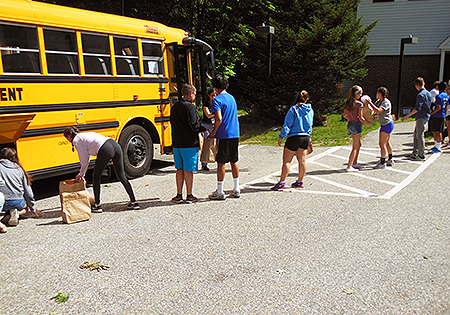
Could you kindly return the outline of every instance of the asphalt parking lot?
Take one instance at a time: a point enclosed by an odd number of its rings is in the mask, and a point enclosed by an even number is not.
[[[175,170],[170,156],[158,156],[149,174],[131,182],[142,210],[125,211],[126,194],[122,186],[113,180],[102,184],[103,214],[92,214],[91,220],[69,225],[62,223],[57,187],[59,178],[34,183],[38,208],[44,211],[44,217],[25,219],[0,237],[0,258],[3,262],[0,272],[0,314],[450,314],[450,211],[447,204],[450,150],[438,155],[428,155],[425,162],[413,162],[402,157],[411,151],[413,123],[397,124],[392,139],[396,164],[391,168],[376,170],[372,169],[379,157],[378,144],[378,130],[364,137],[360,161],[366,166],[359,173],[344,172],[349,146],[317,148],[307,158],[308,169],[305,179],[305,188],[273,192],[269,189],[279,178],[282,148],[263,146],[240,146],[240,168],[241,198],[222,201],[211,201],[206,198],[216,187],[215,165],[211,165],[211,172],[199,172],[194,175],[194,193],[200,200],[194,204],[172,204],[171,199],[175,194]],[[109,270],[93,271],[80,268],[84,261],[97,262],[109,266]],[[50,299],[59,293],[68,294],[67,301],[59,304]],[[225,191],[232,190],[231,170],[227,168]],[[287,184],[296,180],[296,168],[293,164]]]

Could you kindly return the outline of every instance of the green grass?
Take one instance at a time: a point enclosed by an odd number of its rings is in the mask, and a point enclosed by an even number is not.
[[[248,113],[244,110],[239,110],[238,108],[238,116],[247,115]],[[201,108],[197,108],[198,113],[200,117],[203,117],[203,109]]]
[[[342,115],[338,114],[329,115],[325,126],[317,127],[313,127],[312,136],[311,134],[312,140],[314,146],[329,146],[346,145],[352,143],[351,137],[347,135],[347,121],[341,121]],[[245,124],[241,124],[241,131],[240,144],[249,144],[270,145],[274,146],[278,145],[278,139],[282,126],[279,127],[274,130],[268,130],[258,126],[253,126],[243,123]],[[376,122],[371,125],[364,125],[363,128],[362,136],[366,135],[369,132],[377,129],[381,126]],[[408,121],[413,120],[411,117]],[[400,121],[395,122],[399,123]]]

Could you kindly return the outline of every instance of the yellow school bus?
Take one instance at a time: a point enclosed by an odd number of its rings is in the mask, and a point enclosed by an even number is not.
[[[205,99],[207,70],[214,71],[214,59],[211,47],[202,41],[188,36],[184,30],[168,27],[159,23],[108,14],[25,0],[0,0],[0,146],[12,146],[16,148],[22,165],[35,178],[40,178],[75,172],[79,169],[78,157],[62,134],[65,127],[75,125],[82,131],[94,131],[115,139],[122,147],[124,154],[125,173],[131,178],[142,176],[148,172],[153,158],[154,144],[160,144],[161,153],[171,153],[170,106],[181,97],[181,86],[185,83],[195,84],[199,90],[199,101]]]

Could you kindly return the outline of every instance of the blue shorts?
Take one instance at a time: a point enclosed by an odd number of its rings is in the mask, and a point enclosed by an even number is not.
[[[391,134],[394,129],[394,122],[392,119],[391,122],[383,126],[381,126],[380,131],[381,132],[388,133],[386,134]]]
[[[351,135],[358,135],[362,133],[362,125],[361,121],[356,121],[358,122],[348,122],[347,129],[348,133],[346,134]]]
[[[5,203],[2,210],[7,211],[14,209],[20,210],[24,209],[27,205],[25,200],[23,197],[22,199],[14,200],[5,200]]]
[[[199,148],[197,147],[193,147],[195,148],[173,148],[173,151],[175,166],[176,169],[183,169],[184,171],[189,172],[197,171],[198,167],[198,154]]]

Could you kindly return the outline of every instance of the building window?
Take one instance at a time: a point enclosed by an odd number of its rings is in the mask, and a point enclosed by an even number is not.
[[[140,72],[139,67],[139,57],[138,53],[137,38],[116,37],[115,35],[114,40],[114,45],[116,65],[118,75],[124,75],[139,76]]]
[[[64,31],[49,29],[44,29],[44,38],[48,72],[50,74],[79,74],[78,53],[76,35],[75,31]]]
[[[163,59],[162,46],[161,42],[155,41],[146,40],[142,40],[143,59],[144,67],[144,75],[164,75]]]
[[[36,26],[22,26],[6,24],[0,24],[0,49],[2,57],[3,71],[6,73],[20,73],[41,74],[41,69],[38,42],[37,30]]]
[[[111,57],[109,41],[108,35],[82,33],[83,57],[86,75],[111,75]]]

